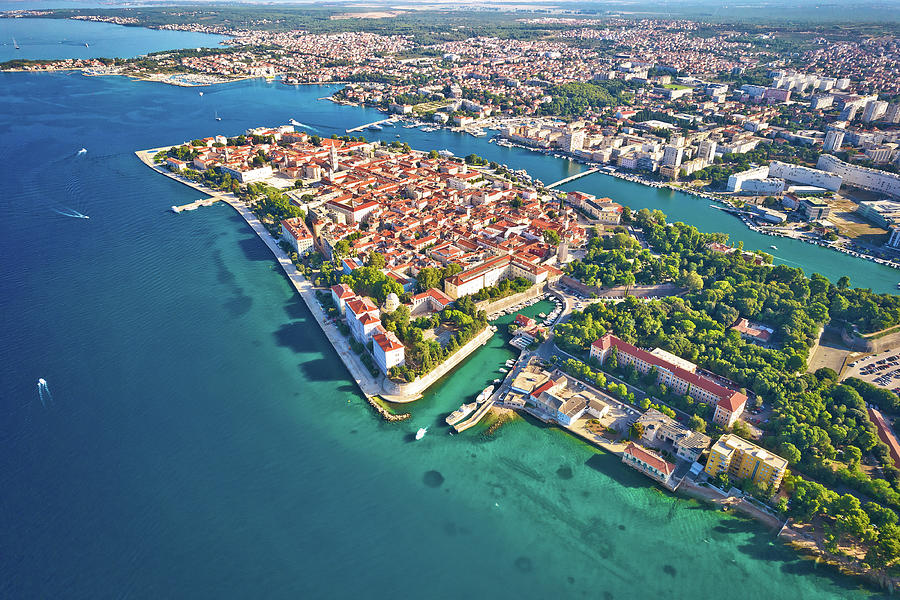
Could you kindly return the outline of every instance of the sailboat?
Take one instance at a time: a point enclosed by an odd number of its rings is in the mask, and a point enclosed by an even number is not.
[[[220,121],[222,120],[220,116],[219,117],[217,111],[215,111],[215,119],[216,121]]]

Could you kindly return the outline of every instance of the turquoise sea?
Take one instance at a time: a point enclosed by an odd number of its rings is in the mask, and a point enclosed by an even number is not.
[[[4,165],[4,192],[0,198],[0,399],[3,411],[0,421],[0,597],[9,598],[460,598],[643,598],[826,599],[875,597],[858,583],[800,558],[759,525],[664,493],[614,459],[552,428],[518,419],[488,437],[481,428],[450,437],[442,418],[500,375],[496,370],[512,355],[499,335],[413,406],[413,419],[396,425],[382,422],[361,399],[343,366],[259,240],[229,207],[221,205],[175,216],[167,207],[197,199],[196,192],[149,171],[132,151],[294,118],[325,133],[376,119],[371,112],[316,100],[331,89],[248,82],[198,90],[112,78],[17,73],[0,75],[0,164]],[[527,168],[546,182],[575,169],[567,162],[506,150],[470,137],[385,129],[383,138],[409,134],[413,146],[475,153]],[[582,181],[635,206],[667,203],[691,217],[690,197],[657,197],[657,191],[593,175]],[[845,271],[860,285],[889,287],[888,274],[828,252],[812,268],[833,277]],[[421,442],[411,442],[411,433],[427,424],[430,432]],[[38,395],[37,378],[46,378],[51,395]],[[76,210],[91,219],[63,217]]]

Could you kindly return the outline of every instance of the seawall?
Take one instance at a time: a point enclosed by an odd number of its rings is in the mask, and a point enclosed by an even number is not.
[[[419,379],[409,383],[397,383],[386,378],[384,382],[385,397],[391,402],[400,403],[410,402],[419,398],[425,390],[451,371],[493,336],[494,332],[492,326],[488,326],[474,338],[461,347],[439,366]]]

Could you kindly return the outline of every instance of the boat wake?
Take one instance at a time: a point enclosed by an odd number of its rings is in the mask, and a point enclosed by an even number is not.
[[[39,394],[39,398],[41,402],[42,406],[46,408],[48,402],[52,404],[54,401],[47,382],[44,378],[39,378],[37,382],[37,387]]]
[[[70,208],[62,207],[67,209],[64,211],[56,209],[51,209],[55,212],[60,215],[72,218],[89,219],[90,217],[80,212]]]

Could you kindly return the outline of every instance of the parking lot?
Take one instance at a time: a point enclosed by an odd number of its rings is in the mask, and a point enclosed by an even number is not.
[[[879,387],[900,393],[900,350],[892,349],[877,354],[862,358],[850,363],[846,372],[847,377],[856,377]]]

